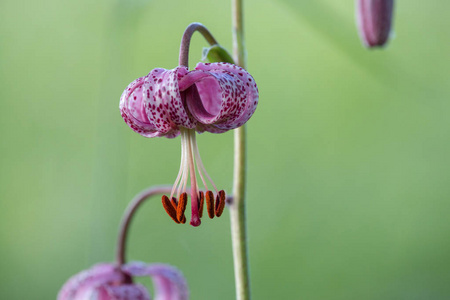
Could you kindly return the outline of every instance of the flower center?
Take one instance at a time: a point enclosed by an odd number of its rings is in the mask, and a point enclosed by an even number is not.
[[[186,220],[184,213],[187,205],[188,191],[190,191],[191,199],[191,217],[190,224],[193,226],[199,226],[201,223],[200,219],[202,216],[204,203],[205,201],[208,215],[211,219],[215,216],[220,217],[224,209],[226,196],[223,190],[218,191],[216,186],[206,171],[201,159],[197,145],[195,129],[188,129],[180,126],[181,138],[181,145],[182,147],[180,168],[171,192],[170,197],[162,196],[162,203],[164,208],[168,214],[175,222],[184,224]],[[196,174],[197,172],[204,186],[205,192],[199,190]],[[216,194],[215,198],[213,191],[208,189],[207,180],[211,184]],[[190,180],[190,189],[187,188],[188,177]]]

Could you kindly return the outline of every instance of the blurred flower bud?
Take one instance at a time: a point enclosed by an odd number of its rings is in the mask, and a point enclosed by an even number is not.
[[[391,30],[391,25],[393,10],[393,0],[357,0],[357,23],[360,36],[365,46],[371,48],[384,46],[388,40]]]

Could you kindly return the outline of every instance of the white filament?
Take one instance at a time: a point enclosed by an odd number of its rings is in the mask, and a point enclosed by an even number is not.
[[[198,183],[196,179],[196,173],[197,171],[207,192],[208,190],[206,177],[213,187],[217,194],[218,191],[214,183],[208,174],[202,162],[197,144],[195,130],[183,128],[180,128],[181,138],[181,159],[179,171],[171,192],[170,198],[171,200],[176,191],[176,198],[179,199],[181,193],[185,193],[187,187],[189,176],[191,179],[191,189],[195,188],[195,192],[199,192]]]
[[[193,146],[193,151],[196,159],[197,167],[198,171],[203,182],[206,190],[208,190],[207,187],[207,186],[203,177],[202,170],[210,182],[214,188],[217,194],[218,192],[218,188],[217,190],[216,186],[207,172],[202,162],[198,148],[196,140],[196,136],[194,131],[193,137],[191,141]]]

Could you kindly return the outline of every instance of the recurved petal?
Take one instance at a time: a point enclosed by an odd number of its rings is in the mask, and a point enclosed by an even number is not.
[[[202,133],[206,131],[213,133],[223,133],[228,131],[228,129],[221,129],[214,126],[216,125],[209,125],[203,124],[198,122],[196,127],[196,131],[199,133]]]
[[[180,93],[178,83],[178,79],[183,76],[188,72],[186,67],[178,67],[172,70],[158,69],[154,69],[146,76],[144,84],[144,95],[145,111],[149,120],[156,128],[161,133],[170,135],[171,131],[177,131],[177,136],[179,132],[178,126],[182,126],[188,128],[194,128],[196,122],[190,117],[185,109]]]
[[[139,284],[123,284],[121,285],[104,285],[100,287],[96,290],[96,294],[93,298],[97,300],[152,300],[147,290],[143,285]]]
[[[242,68],[232,64],[226,63],[198,63],[196,68],[180,80],[180,90],[185,89],[186,101],[187,106],[194,118],[205,126],[198,126],[199,131],[204,130],[216,133],[225,131],[236,128],[246,123],[256,109],[258,102],[258,90],[255,82],[251,75]]]
[[[155,300],[185,300],[189,299],[189,293],[186,281],[185,279],[179,270],[171,266],[162,264],[153,264],[149,265],[139,262],[127,263],[123,268],[123,270],[132,276],[151,276],[155,287]]]
[[[118,271],[114,265],[110,264],[98,264],[88,270],[85,270],[75,275],[68,280],[61,289],[57,297],[58,300],[67,300],[90,299],[92,298],[88,295],[93,295],[98,287],[107,284],[122,282],[124,278],[122,273]]]
[[[138,133],[146,137],[152,137],[159,136],[160,134],[157,129],[157,128],[147,117],[144,107],[144,90],[143,85],[146,77],[141,77],[132,82],[123,92],[120,101],[120,106],[121,115],[124,120],[128,126]]]

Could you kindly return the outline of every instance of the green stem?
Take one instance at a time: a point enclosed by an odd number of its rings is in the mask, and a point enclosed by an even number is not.
[[[248,249],[246,219],[245,192],[246,184],[246,124],[241,127],[234,130],[234,138],[235,145],[234,150],[234,170],[233,195],[232,200],[229,206],[230,211],[232,243],[235,274],[236,296],[236,300],[250,300],[250,289],[249,268]],[[243,5],[242,0],[232,0],[232,15],[233,37],[233,52],[235,63],[246,69],[246,60],[243,27]]]
[[[180,45],[179,58],[179,65],[188,67],[189,59],[189,48],[191,39],[193,34],[197,31],[201,33],[206,40],[211,46],[219,44],[218,43],[206,27],[200,23],[191,23],[186,29],[182,37],[182,40]]]
[[[243,20],[243,0],[232,0],[232,21],[233,43],[233,54],[236,64],[246,69],[246,53],[244,37]]]
[[[151,187],[141,192],[135,196],[128,206],[123,216],[120,226],[118,239],[117,244],[116,262],[119,267],[125,263],[126,242],[127,242],[128,231],[131,221],[135,214],[138,208],[149,198],[155,195],[160,194],[166,194],[171,192],[172,186],[157,186],[155,187]]]

